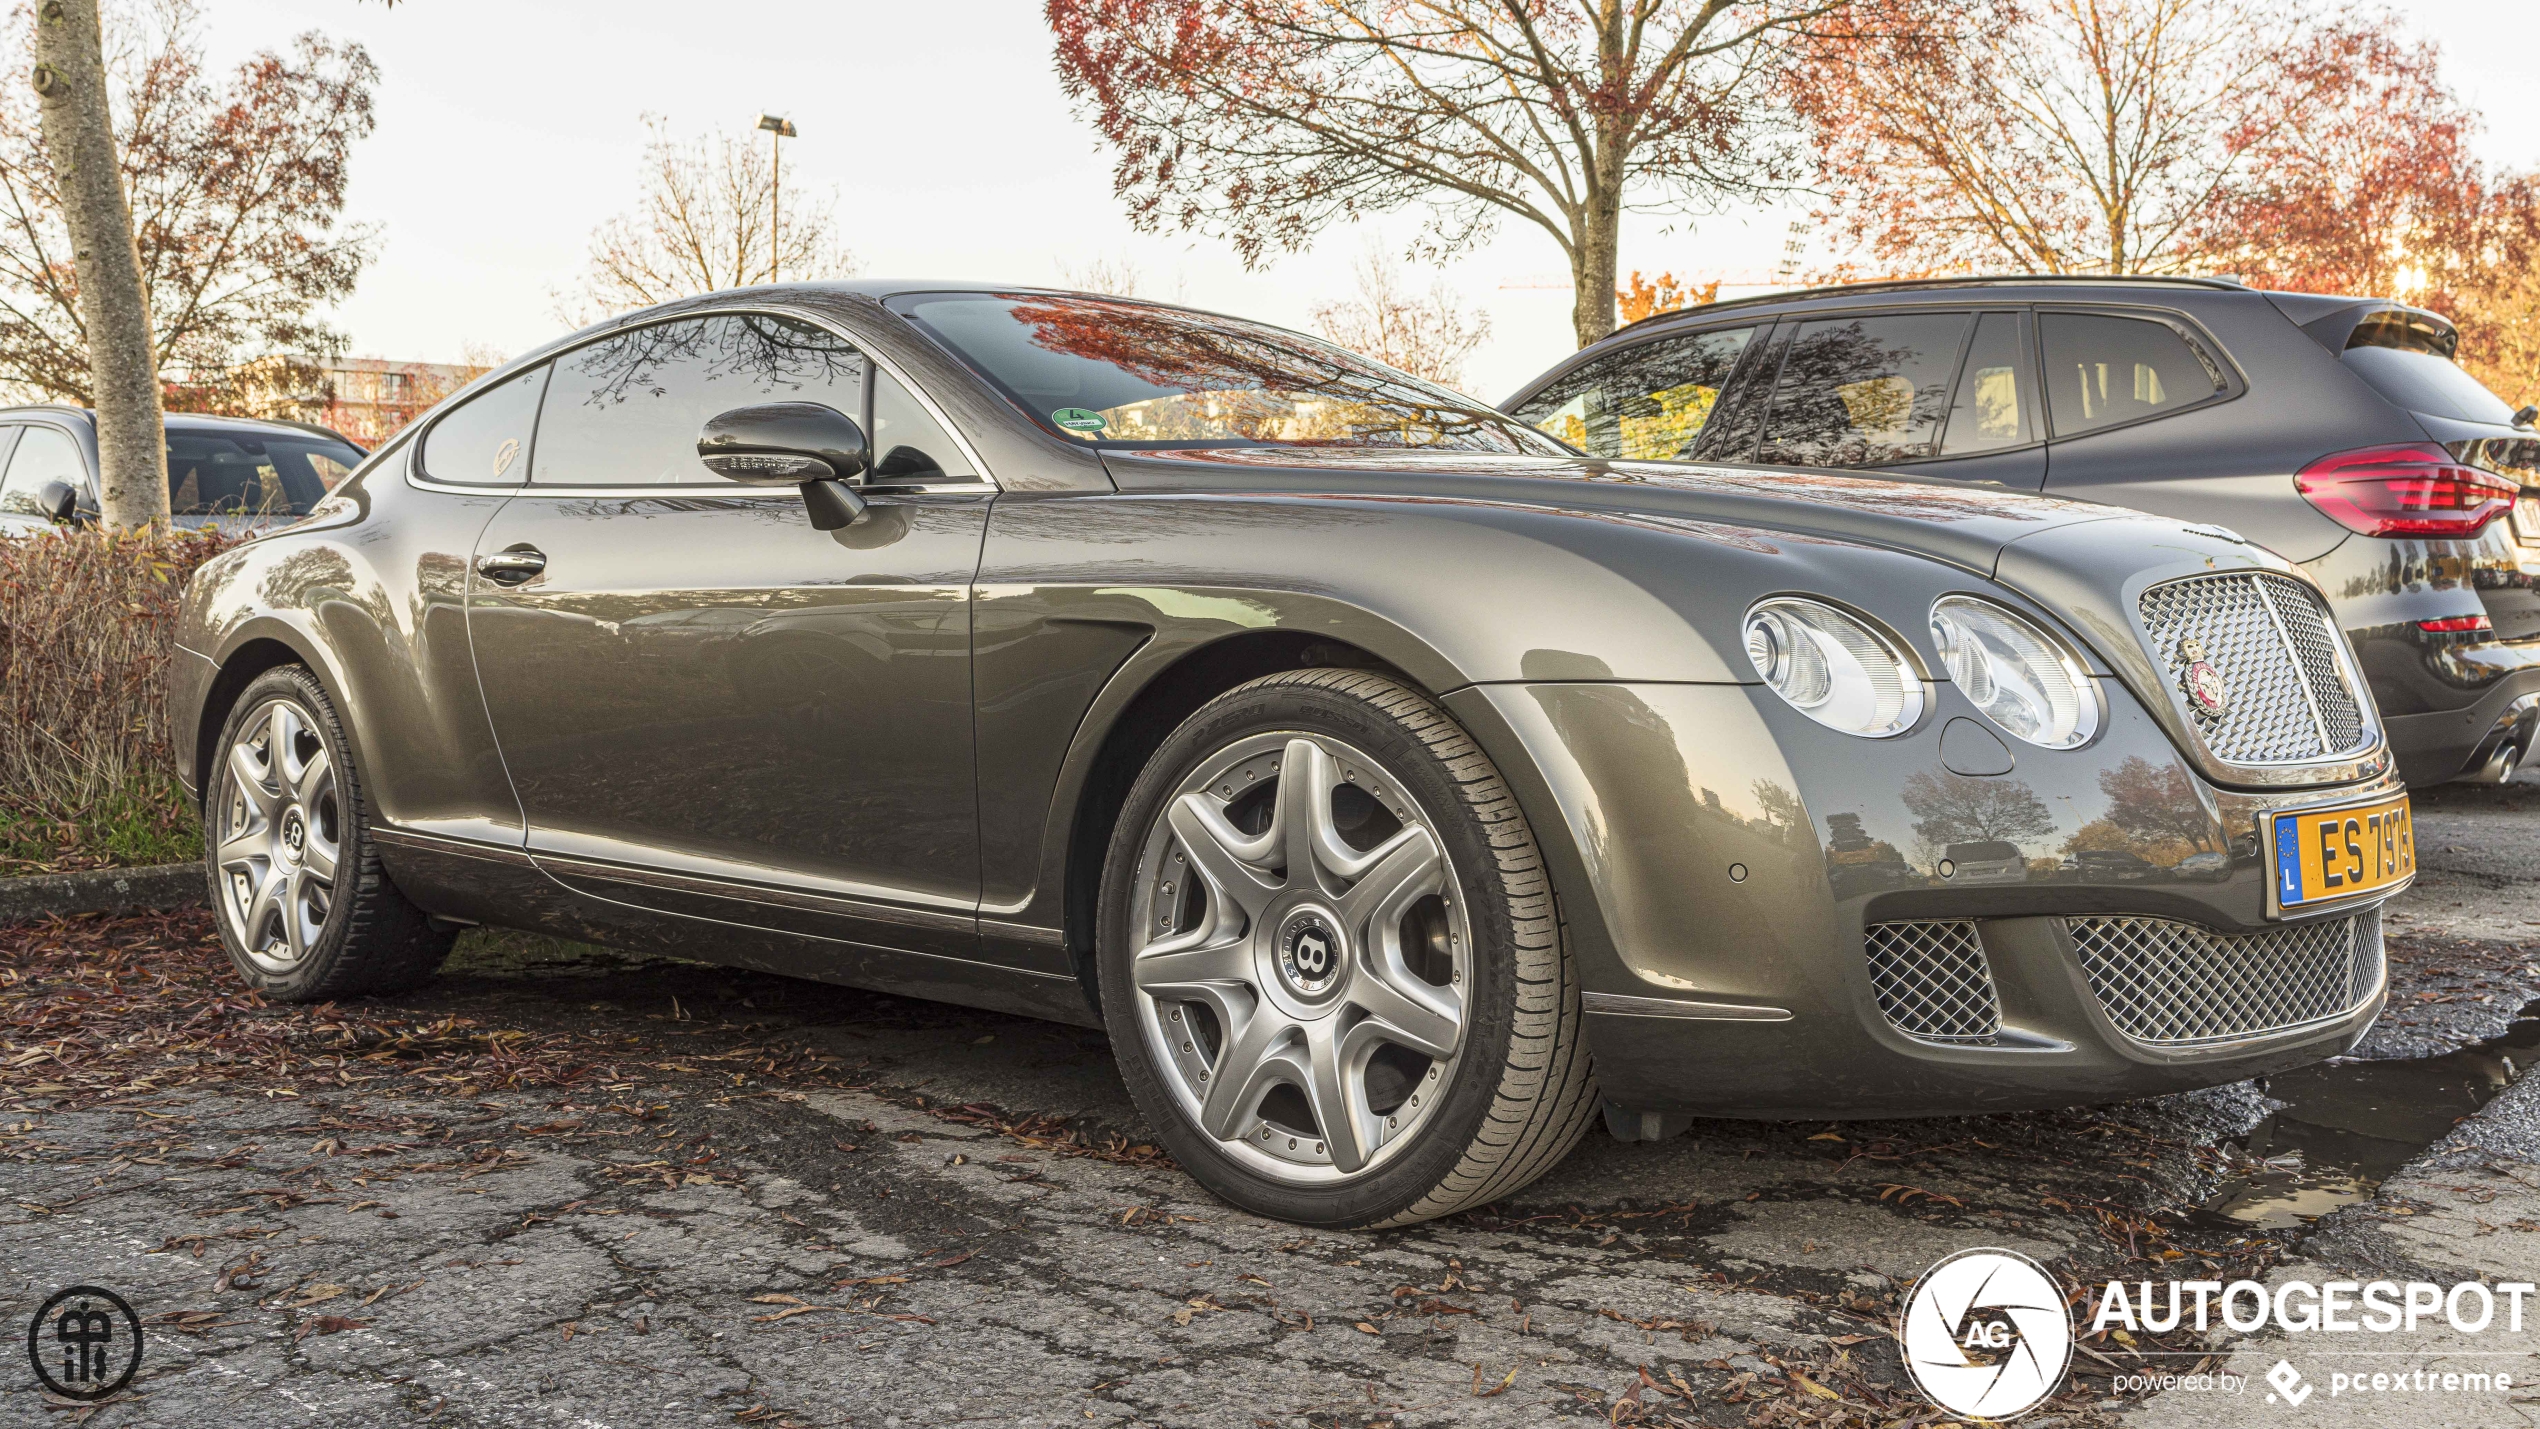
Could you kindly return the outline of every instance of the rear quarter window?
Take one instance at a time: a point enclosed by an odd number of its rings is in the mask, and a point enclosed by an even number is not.
[[[438,417],[426,433],[419,460],[423,473],[439,481],[478,484],[519,484],[527,476],[527,460],[542,395],[549,376],[549,367],[543,364],[471,396],[454,409]]]
[[[2230,391],[2229,376],[2216,357],[2173,325],[2153,318],[2050,311],[2039,314],[2049,414],[2056,438],[2064,438],[2170,415],[2215,399]]]

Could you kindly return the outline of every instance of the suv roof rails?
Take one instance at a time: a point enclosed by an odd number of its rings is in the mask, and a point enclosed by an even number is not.
[[[1617,332],[1656,322],[1719,310],[1854,294],[1960,287],[2072,284],[2151,284],[2233,291],[2257,291],[2236,277],[2081,274],[1987,274],[1886,280],[1822,286],[1755,295],[1655,314],[1619,328]]]

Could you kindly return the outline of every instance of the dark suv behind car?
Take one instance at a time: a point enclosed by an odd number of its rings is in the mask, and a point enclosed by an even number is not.
[[[2323,587],[2369,678],[2408,782],[2509,778],[2540,726],[2540,502],[2540,446],[2529,407],[2517,413],[2452,361],[2458,333],[2445,317],[2388,300],[2260,291],[2227,280],[2003,278],[1860,285],[1720,303],[1645,320],[1583,350],[1526,386],[1502,407],[1595,456],[1888,471],[1977,480],[2114,504],[2226,528],[2305,566]],[[2202,651],[2231,687],[2231,652]],[[2232,698],[2291,696],[2241,683]]]
[[[284,524],[307,515],[366,456],[362,449],[329,428],[293,422],[172,413],[165,420],[172,521],[178,527],[217,527],[234,530]],[[0,536],[25,534],[58,523],[92,519],[98,510],[97,447],[93,413],[77,407],[47,405],[0,409]]]

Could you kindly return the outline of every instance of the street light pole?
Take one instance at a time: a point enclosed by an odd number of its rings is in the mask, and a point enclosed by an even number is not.
[[[787,117],[762,113],[756,127],[771,133],[771,225],[769,283],[777,282],[780,261],[781,209],[781,143],[784,138],[797,136],[796,127]]]

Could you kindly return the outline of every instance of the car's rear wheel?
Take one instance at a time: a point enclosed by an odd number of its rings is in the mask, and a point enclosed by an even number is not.
[[[438,928],[387,879],[371,843],[364,787],[333,704],[306,670],[288,665],[263,673],[242,692],[224,725],[204,804],[206,863],[216,921],[232,961],[249,984],[280,1000],[307,1001],[402,991],[428,980],[449,951],[455,931]]]
[[[1573,1147],[1597,1104],[1581,1036],[1578,991],[1544,865],[1523,816],[1492,763],[1458,726],[1420,693],[1368,672],[1319,668],[1265,677],[1212,700],[1163,743],[1130,793],[1109,850],[1100,916],[1100,982],[1107,1024],[1130,1089],[1176,1159],[1220,1196],[1259,1213],[1327,1227],[1403,1224],[1487,1202],[1533,1181]]]

